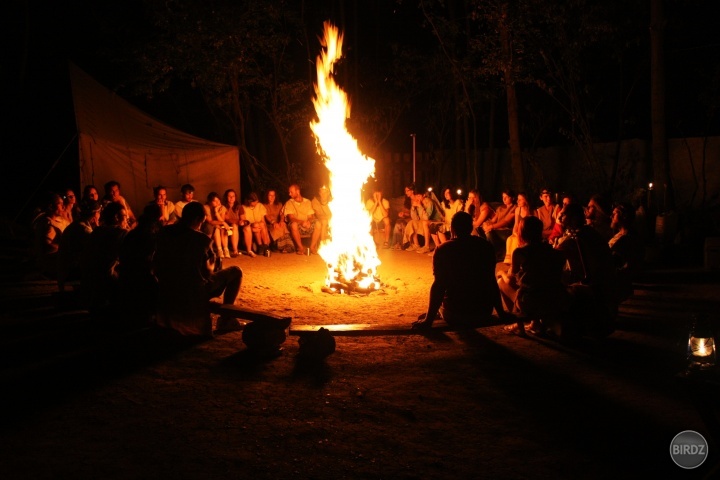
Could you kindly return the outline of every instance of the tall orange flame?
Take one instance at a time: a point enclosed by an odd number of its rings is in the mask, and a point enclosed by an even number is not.
[[[364,206],[362,195],[362,187],[375,172],[375,161],[360,152],[356,141],[346,129],[346,120],[350,115],[350,104],[346,94],[335,82],[333,76],[335,62],[341,58],[343,37],[336,26],[325,21],[322,43],[323,49],[317,59],[317,81],[313,103],[319,120],[309,123],[315,136],[318,151],[329,171],[332,199],[329,205],[333,214],[329,223],[330,240],[321,245],[319,253],[328,265],[328,276],[325,283],[329,286],[338,283],[354,282],[362,289],[377,287],[376,270],[380,264],[375,243],[370,232],[371,216]]]

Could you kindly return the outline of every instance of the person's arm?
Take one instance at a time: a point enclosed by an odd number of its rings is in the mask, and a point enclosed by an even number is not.
[[[218,211],[213,207],[209,205],[205,205],[206,221],[209,224],[215,227],[219,227],[224,224],[224,221],[221,221],[218,216]]]
[[[390,209],[390,204],[388,200],[384,198],[380,198],[380,208],[383,215],[383,218],[389,217]]]
[[[49,220],[44,228],[44,232],[43,239],[47,249],[47,253],[54,253],[58,251],[58,244],[54,242],[57,235],[55,230],[49,222]]]
[[[431,328],[433,323],[437,315],[442,304],[445,291],[445,286],[436,278],[432,285],[431,284],[429,302],[427,311],[424,318],[420,317],[417,321],[413,322],[412,328]]]
[[[208,246],[205,251],[205,256],[203,264],[201,268],[201,275],[208,280],[213,273],[215,268],[216,258],[215,253],[212,248]]]
[[[410,218],[413,220],[420,220],[420,214],[419,212],[420,208],[417,204],[413,204],[411,207],[410,214]]]
[[[230,225],[225,221],[227,210],[224,206],[220,205],[222,206],[218,207],[217,213],[218,219],[219,219],[221,223],[220,224],[221,228],[230,228]]]
[[[280,221],[281,221],[283,209],[281,207],[274,216],[271,212],[270,208],[270,204],[266,204],[268,205],[264,205],[266,210],[265,219],[267,224],[273,227]],[[274,208],[274,204],[272,207]]]
[[[176,208],[173,202],[168,201],[167,204],[167,208],[168,216],[167,225],[172,224],[177,222],[176,209]]]
[[[412,328],[419,329],[431,327],[438,313],[443,301],[445,293],[447,289],[448,276],[452,275],[452,271],[448,268],[447,260],[441,252],[433,257],[433,268],[434,280],[431,286],[427,311],[424,316],[422,315],[412,324]]]
[[[514,222],[515,212],[515,208],[514,204],[513,206],[509,208],[507,212],[500,218],[497,221],[494,225],[494,229],[507,228]]]
[[[264,220],[267,216],[267,210],[263,204],[258,203],[256,207],[258,210],[257,218],[261,219],[255,223],[260,224],[264,224]]]
[[[290,204],[291,200],[285,204],[285,214],[288,220],[288,223],[292,223],[303,224],[301,223],[303,222],[298,219],[298,212],[296,207],[294,205],[292,209],[293,213],[290,213],[288,207]]]
[[[494,210],[487,203],[483,203],[481,207],[481,213],[478,220],[479,221],[479,225],[482,225],[487,219],[491,218],[494,214]]]
[[[434,211],[434,205],[432,200],[425,198],[422,203],[421,220],[429,220],[432,218]]]
[[[242,228],[249,226],[250,224],[249,220],[248,220],[246,215],[244,209],[242,209],[237,213],[239,213],[238,218],[238,225],[241,229]]]
[[[459,199],[458,198],[455,202],[452,212],[453,215],[458,212],[463,211],[463,206],[464,208],[463,202]]]
[[[136,222],[136,218],[133,212],[125,198],[121,195],[118,199],[120,204],[122,204],[126,211],[128,224],[129,226],[133,226]]]
[[[383,217],[388,215],[389,206],[389,202],[385,199],[377,195],[374,195],[372,201],[373,199],[373,204],[370,210],[371,214],[374,214],[376,210],[380,211]]]
[[[518,232],[519,227],[520,211],[521,211],[520,207],[516,207],[515,211],[514,222],[513,230],[512,234],[516,236],[519,236],[519,230]]]

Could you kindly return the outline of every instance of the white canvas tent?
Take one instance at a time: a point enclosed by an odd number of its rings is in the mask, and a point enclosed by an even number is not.
[[[70,73],[78,134],[81,186],[95,185],[102,197],[104,184],[112,179],[121,183],[121,192],[137,215],[153,197],[152,188],[163,184],[168,190],[168,200],[175,201],[180,198],[180,186],[190,182],[196,189],[195,198],[202,202],[211,190],[221,194],[230,187],[239,192],[240,180],[239,151],[237,147],[208,141],[182,132],[162,123],[143,112],[101,85],[78,67],[70,64]]]

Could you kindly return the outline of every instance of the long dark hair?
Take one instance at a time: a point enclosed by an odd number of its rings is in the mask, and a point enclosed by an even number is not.
[[[250,192],[245,198],[244,205],[249,206],[254,201],[258,201],[259,203],[259,199],[258,196],[256,192]]]
[[[452,189],[448,187],[449,188],[444,188],[442,191],[442,197],[441,201],[443,205],[448,210],[457,199],[458,198],[457,193],[452,190]],[[447,191],[451,192],[450,193],[450,200],[445,199],[445,192]]]
[[[222,204],[229,210],[234,212],[238,212],[241,206],[241,203],[237,193],[234,189],[229,189],[224,192],[222,200]],[[229,205],[228,198],[228,194],[232,192],[235,194],[235,203],[231,206]]]
[[[412,195],[408,197],[409,196],[405,195],[404,204],[404,208],[410,210],[412,205]],[[416,189],[416,187],[414,183],[412,183],[405,186],[405,189],[409,189],[412,190],[413,194],[415,193]]]
[[[273,204],[274,205],[281,205],[282,203],[279,198],[278,195],[278,190],[276,189],[271,188],[266,191],[265,196],[265,200],[268,201],[268,205],[269,203],[268,196],[270,192],[274,192],[275,194],[275,200]]]

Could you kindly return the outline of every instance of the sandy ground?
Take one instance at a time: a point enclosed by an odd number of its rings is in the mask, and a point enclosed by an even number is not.
[[[507,334],[498,326],[464,332],[438,331],[423,336],[400,330],[425,310],[431,277],[431,257],[408,252],[382,251],[379,275],[386,287],[367,296],[340,296],[320,292],[326,270],[321,257],[291,255],[225,260],[244,269],[241,305],[293,318],[293,325],[370,324],[376,333],[337,332],[337,351],[320,364],[298,362],[298,336],[289,335],[280,358],[259,359],[247,353],[239,331],[202,342],[173,340],[152,330],[131,331],[90,321],[84,312],[58,308],[51,281],[27,279],[2,284],[2,365],[3,399],[0,420],[0,477],[5,478],[313,478],[332,479],[343,478],[694,478],[710,474],[720,458],[720,447],[694,390],[675,375],[684,369],[684,349],[690,312],[699,310],[717,313],[717,275],[693,272],[658,272],[623,306],[618,331],[602,342],[586,340],[571,348],[535,338],[524,339]],[[691,428],[710,440],[710,459],[697,470],[684,472],[671,461],[668,444],[677,433]]]

